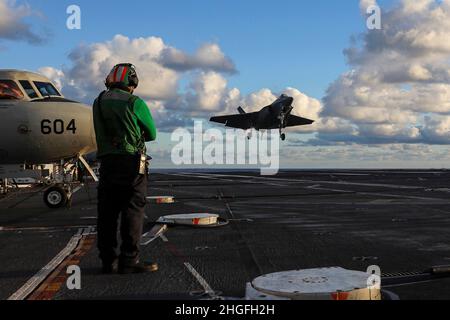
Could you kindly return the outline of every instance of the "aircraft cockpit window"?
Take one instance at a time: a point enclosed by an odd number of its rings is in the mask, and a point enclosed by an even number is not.
[[[0,99],[3,100],[20,100],[24,99],[24,95],[18,86],[15,81],[9,80],[0,80]]]
[[[38,97],[38,95],[34,88],[32,86],[30,82],[25,80],[18,81],[22,86],[26,93],[29,97],[31,99],[39,98]]]
[[[40,92],[42,96],[46,97],[51,96],[61,96],[57,90],[51,83],[45,82],[39,82],[35,81],[34,83],[37,88]]]

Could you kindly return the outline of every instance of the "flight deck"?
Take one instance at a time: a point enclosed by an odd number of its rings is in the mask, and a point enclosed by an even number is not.
[[[0,299],[120,299],[169,300],[188,299],[244,299],[246,295],[246,284],[261,275],[284,271],[326,267],[338,267],[365,272],[370,265],[378,265],[385,276],[415,275],[434,266],[450,265],[450,171],[394,170],[358,170],[282,171],[276,176],[262,177],[257,172],[241,171],[180,171],[151,172],[148,196],[172,196],[174,203],[150,202],[146,209],[146,223],[143,233],[148,233],[161,216],[177,214],[204,213],[219,214],[228,224],[209,228],[170,225],[161,236],[148,239],[142,247],[142,260],[156,261],[161,269],[156,273],[141,275],[102,275],[95,245],[96,205],[96,184],[91,182],[74,196],[71,207],[53,210],[46,207],[42,200],[44,188],[40,187],[13,192],[0,199]],[[384,288],[401,300],[420,299],[418,300],[450,299],[450,279],[444,278],[431,281],[411,281],[407,285],[391,284]],[[79,265],[81,272],[81,289],[69,289],[66,284],[68,265]]]

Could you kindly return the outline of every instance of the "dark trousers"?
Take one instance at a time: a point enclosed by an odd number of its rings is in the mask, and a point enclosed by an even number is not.
[[[117,249],[118,245],[117,236],[119,216],[120,216],[120,233],[122,241],[120,253],[120,263],[124,265],[133,265],[139,261],[140,244],[142,233],[145,211],[147,188],[147,175],[141,175],[138,173],[139,161],[139,157],[135,156],[119,155],[114,155],[105,157],[101,159],[100,175],[100,181],[98,189],[98,223],[97,227],[98,237],[98,247],[100,254],[100,258],[105,264],[112,263],[117,257]]]

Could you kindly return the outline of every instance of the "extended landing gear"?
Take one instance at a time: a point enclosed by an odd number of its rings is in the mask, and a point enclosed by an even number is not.
[[[6,179],[0,179],[0,195],[2,195],[7,194],[8,190],[8,179],[4,178]]]
[[[54,209],[60,208],[69,205],[70,207],[71,200],[73,195],[84,187],[80,174],[80,167],[82,164],[97,183],[98,179],[90,166],[82,156],[79,157],[66,162],[62,160],[60,164],[54,165],[54,168],[52,178],[43,182],[50,187],[44,192],[43,200],[49,208]]]
[[[287,121],[286,120],[293,108],[294,107],[290,106],[289,109],[284,112],[280,114],[279,118],[280,122],[279,127],[279,131],[281,140],[284,141],[286,140],[286,134],[282,132],[285,127],[286,129],[287,123]]]
[[[280,137],[282,141],[285,141],[286,139],[286,134],[282,132],[282,128],[280,128],[279,131]]]
[[[60,208],[64,206],[68,203],[69,199],[68,192],[61,186],[53,186],[46,190],[44,194],[44,201],[47,206],[52,209],[55,209]]]

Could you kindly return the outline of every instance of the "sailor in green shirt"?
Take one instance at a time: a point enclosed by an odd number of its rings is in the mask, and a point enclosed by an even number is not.
[[[120,88],[113,88],[101,95],[100,99],[104,107],[100,111],[98,106],[99,100],[98,98],[94,105],[94,120],[98,149],[97,157],[101,158],[109,155],[126,154],[134,155],[140,153],[145,152],[145,142],[154,141],[156,138],[156,129],[150,112],[146,104],[143,100]]]
[[[157,133],[153,119],[148,107],[144,101],[133,94],[139,83],[135,67],[131,64],[119,64],[114,67],[106,79],[105,84],[108,90],[101,93],[94,103],[93,110],[93,117],[98,149],[97,156],[101,162],[100,175],[100,181],[98,189],[98,222],[97,229],[98,245],[103,273],[112,273],[116,271],[123,274],[150,272],[156,271],[158,267],[156,263],[143,263],[140,259],[140,246],[146,201],[147,188],[146,147],[145,142],[154,141]],[[119,257],[117,253],[117,234],[119,215],[121,220],[121,228],[120,232],[122,240]]]

